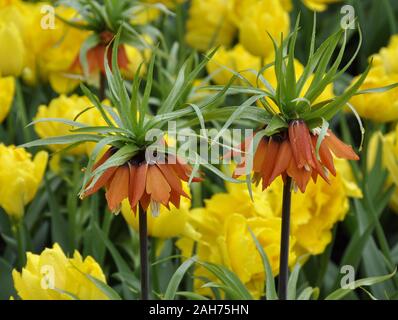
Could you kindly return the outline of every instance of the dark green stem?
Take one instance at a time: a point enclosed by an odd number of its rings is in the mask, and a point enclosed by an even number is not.
[[[278,292],[280,300],[287,300],[287,291],[289,271],[289,248],[290,226],[291,200],[291,191],[292,181],[290,177],[287,177],[284,186],[283,193],[282,216],[281,234],[280,253],[279,281],[279,285]]]
[[[15,235],[17,242],[17,257],[18,257],[17,261],[17,265],[20,271],[25,266],[26,262],[26,254],[25,256],[26,248],[26,243],[25,238],[23,221],[22,220],[15,223]]]
[[[140,253],[141,275],[141,300],[149,300],[149,278],[148,255],[148,247],[147,224],[147,213],[144,209],[139,206],[139,227],[140,249]]]

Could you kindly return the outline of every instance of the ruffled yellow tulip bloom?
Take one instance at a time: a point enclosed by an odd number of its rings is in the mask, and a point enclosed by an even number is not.
[[[85,274],[89,275],[105,283],[106,281],[103,271],[96,261],[90,256],[83,259],[78,250],[74,252],[73,258],[66,257],[60,246],[56,243],[52,248],[46,248],[39,256],[30,252],[27,253],[27,263],[20,273],[14,269],[12,273],[15,288],[20,298],[24,300],[71,300],[73,296],[81,300],[107,300],[106,295],[87,278]]]
[[[212,76],[212,80],[217,84],[222,85],[226,85],[234,74],[230,71],[239,72],[253,84],[256,82],[256,73],[260,68],[260,59],[247,52],[242,45],[238,44],[233,48],[229,50],[224,47],[219,48],[218,50],[206,66],[208,73]]]
[[[34,198],[42,180],[48,160],[48,154],[43,151],[39,152],[32,160],[32,155],[22,148],[17,148],[13,146],[6,146],[0,143],[0,205],[12,219],[18,220],[24,215],[24,207]]]
[[[200,51],[206,51],[216,46],[220,45],[229,46],[232,42],[237,30],[235,26],[229,18],[227,5],[230,0],[193,0],[189,12],[189,17],[187,23],[186,42],[192,47]]]
[[[267,1],[260,1],[249,6],[243,15],[239,29],[239,34],[240,43],[252,54],[257,56],[266,57],[273,53],[274,49],[272,41],[269,36],[269,34],[279,43],[282,32],[285,38],[288,35],[290,26],[290,20],[288,12],[283,7],[279,0],[269,0]]]
[[[76,116],[92,105],[88,98],[84,96],[73,95],[69,97],[62,95],[50,102],[48,106],[44,105],[39,106],[39,108],[34,120],[45,118],[62,118],[70,120],[74,120]],[[34,125],[35,130],[40,137],[43,138],[58,136],[72,134],[71,130],[71,126],[62,123],[50,122],[39,122]],[[81,114],[76,121],[92,126],[97,126],[106,125],[106,124],[97,108],[93,108]],[[84,143],[68,151],[69,154],[77,155],[90,154],[93,148],[94,143]],[[51,150],[58,151],[66,147],[63,145],[51,145]]]
[[[398,120],[398,87],[384,92],[374,93],[363,95],[354,96],[350,101],[350,102],[358,112],[360,116],[378,122],[389,122]],[[361,85],[360,90],[372,89],[386,86],[394,84],[398,82],[398,63],[396,57],[398,53],[398,35],[396,35],[391,38],[387,47],[381,49],[377,54],[373,55],[373,65],[364,83]],[[357,79],[356,77],[353,81]]]

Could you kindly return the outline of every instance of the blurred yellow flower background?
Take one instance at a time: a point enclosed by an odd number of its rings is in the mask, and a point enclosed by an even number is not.
[[[7,116],[11,108],[15,92],[15,79],[12,77],[3,77],[5,78],[0,78],[0,124],[2,123]]]
[[[340,2],[342,0],[302,0],[304,4],[312,10],[317,11],[323,11],[327,9],[328,4],[331,4]]]
[[[398,120],[398,88],[395,88],[388,91],[377,93],[372,93],[365,96],[361,95],[353,97],[350,101],[358,112],[360,116],[372,120],[379,122],[388,122]],[[371,89],[388,86],[398,82],[398,66],[396,56],[398,53],[398,35],[396,35],[391,38],[388,46],[381,49],[379,53],[373,56],[373,64],[368,76],[360,89],[363,90]]]

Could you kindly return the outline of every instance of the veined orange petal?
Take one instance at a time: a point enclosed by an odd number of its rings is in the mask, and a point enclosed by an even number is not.
[[[313,168],[312,173],[312,175],[311,173],[314,182],[316,183],[318,174],[328,183],[330,183],[329,179],[326,173],[326,170],[323,165],[317,158],[315,152],[313,156],[313,161],[315,164],[315,168]],[[311,139],[313,148],[316,149],[317,137],[313,135],[311,135]]]
[[[182,184],[180,179],[177,176],[173,170],[166,164],[159,164],[157,165],[163,174],[172,190],[173,192],[173,190],[179,194],[180,195],[189,198],[182,188]]]
[[[113,212],[119,211],[121,202],[126,198],[128,198],[129,188],[129,181],[130,175],[129,168],[126,164],[122,166],[118,167],[113,177],[105,196],[107,200],[109,209]]]
[[[328,130],[328,134],[325,138],[325,141],[327,145],[332,151],[335,155],[336,157],[345,159],[350,160],[359,160],[359,156],[355,153],[351,146],[350,146],[346,144],[338,138],[334,134],[331,130]]]
[[[97,169],[100,166],[106,162],[112,155],[112,150],[111,148],[107,150],[103,155],[93,166],[93,171]]]
[[[133,202],[134,195],[134,191],[133,186],[134,186],[133,182],[135,181],[137,169],[137,166],[129,164],[130,179],[129,180],[129,202],[132,209],[135,207],[131,206],[131,205]]]
[[[136,207],[136,206],[143,195],[145,190],[147,177],[147,172],[148,164],[144,163],[137,166],[138,165],[136,165],[134,177],[134,181],[130,181],[130,205],[132,208]]]
[[[170,195],[170,202],[177,208],[179,208],[180,207],[180,203],[181,197],[176,191],[172,189]]]
[[[302,193],[304,193],[307,185],[311,176],[311,171],[308,171],[303,168],[298,168],[297,164],[294,158],[293,156],[287,170],[288,175],[293,179],[299,188]]]
[[[304,121],[300,120],[294,120],[289,126],[289,140],[290,140],[294,158],[295,158],[298,168],[303,168],[305,166],[307,170],[311,169],[307,167],[315,168],[315,164],[313,160],[315,153],[313,147],[309,130],[307,126]]]
[[[328,170],[332,175],[336,176],[336,172],[334,164],[333,156],[326,144],[325,140],[323,140],[320,145],[319,151],[319,155],[321,162]],[[313,140],[314,145],[316,148],[317,139],[314,135]]]
[[[143,209],[143,210],[147,211],[151,200],[151,196],[144,191],[143,195],[142,196],[139,201],[141,206]]]
[[[277,177],[281,174],[286,171],[289,166],[291,160],[293,156],[289,140],[287,139],[283,141],[279,149],[278,154],[276,158],[276,161],[275,166],[270,178],[270,184]]]
[[[126,50],[124,45],[120,45],[118,51],[118,65],[120,68],[121,69],[127,69],[128,67],[129,61],[127,55]]]
[[[84,197],[86,197],[91,195],[95,193],[103,187],[107,185],[107,184],[114,174],[118,168],[119,167],[112,167],[110,168],[109,168],[103,173],[92,187],[84,192]],[[89,186],[91,182],[89,182],[87,186]]]
[[[167,206],[170,197],[170,193],[171,189],[170,186],[160,170],[156,165],[149,165],[148,168],[146,188],[146,192],[151,196],[151,201],[156,201],[163,204],[163,205]]]
[[[256,172],[260,172],[263,166],[263,164],[266,158],[267,150],[267,141],[264,137],[259,143],[256,151],[255,154],[253,162],[253,171]]]
[[[180,157],[175,157],[171,155],[168,155],[168,159],[171,160],[168,164],[173,170],[180,179],[187,182],[189,179],[192,172],[192,168],[188,165],[183,163],[184,162],[178,158]],[[191,180],[194,182],[200,182],[204,179],[197,177],[195,177]]]
[[[270,184],[270,178],[275,166],[278,153],[280,147],[280,143],[276,141],[271,137],[269,140],[268,145],[266,157],[265,161],[263,162],[262,173],[262,186],[263,190],[267,188]]]

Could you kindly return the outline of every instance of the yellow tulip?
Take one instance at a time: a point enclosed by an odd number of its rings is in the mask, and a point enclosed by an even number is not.
[[[0,78],[0,123],[2,123],[7,116],[11,107],[13,101],[15,90],[15,79],[12,77],[7,77],[3,78]]]
[[[13,146],[8,147],[0,143],[0,205],[10,217],[16,220],[20,219],[24,213],[24,208],[34,197],[39,187],[43,177],[47,163],[48,158],[48,154],[43,151],[39,152],[32,160],[32,155],[22,148],[17,148]]]
[[[58,93],[67,93],[74,90],[81,80],[81,76],[72,69],[74,63],[78,56],[81,46],[85,39],[89,36],[89,32],[74,28],[68,26],[59,19],[55,20],[54,27],[42,28],[42,24],[43,14],[41,10],[43,3],[26,4],[29,15],[26,23],[27,25],[25,33],[26,42],[33,44],[29,46],[32,51],[26,68],[23,75],[25,81],[32,85],[39,81],[49,81],[53,89]],[[58,6],[55,10],[56,14],[68,20],[74,18],[77,14],[74,9],[62,6]]]
[[[251,229],[263,247],[269,259],[274,277],[278,274],[279,262],[281,220],[277,217],[249,217],[243,213],[238,213],[241,208],[237,207],[230,211],[225,210],[225,206],[236,205],[238,203],[219,203],[220,199],[213,198],[206,202],[206,208],[194,209],[190,215],[193,225],[201,236],[197,243],[196,250],[199,260],[224,265],[234,272],[247,287],[255,298],[259,298],[263,292],[265,275],[261,258],[249,230]],[[194,283],[196,290],[204,294],[211,294],[210,290],[201,288],[204,282],[198,278],[203,277],[216,281],[215,276],[202,267],[196,267],[194,274],[197,278]],[[182,251],[183,256],[190,256],[193,251],[193,240],[186,238],[182,238],[176,243]],[[295,240],[292,236],[290,240],[291,248],[289,255],[290,265],[294,265],[297,256],[292,250]],[[221,204],[214,212],[216,204]]]
[[[326,10],[328,5],[331,4],[336,3],[342,1],[340,0],[302,0],[305,5],[309,8],[314,11],[322,11]]]
[[[398,87],[384,92],[355,96],[350,101],[351,103],[362,117],[379,122],[388,122],[398,120]],[[387,47],[381,49],[377,54],[373,55],[373,62],[372,67],[364,83],[361,85],[360,90],[372,89],[386,86],[394,84],[398,82],[398,63],[396,57],[398,53],[398,35],[393,35]],[[353,84],[358,78],[357,76],[353,81]]]
[[[289,14],[283,7],[279,0],[269,0],[267,1],[259,1],[249,6],[242,18],[241,23],[239,28],[240,34],[239,36],[240,42],[250,53],[257,56],[266,57],[273,53],[274,49],[272,41],[269,36],[268,33],[278,42],[280,42],[281,32],[284,36],[286,38],[289,32],[290,23]]]
[[[398,186],[398,126],[397,124],[393,130],[384,135],[380,132],[375,133],[371,138],[369,143],[368,152],[368,162],[367,164],[369,169],[373,167],[378,153],[382,149],[382,163],[383,167],[387,169],[389,174],[387,178],[386,185],[386,189],[392,185]],[[396,187],[394,192],[390,200],[390,207],[398,214],[398,187]]]
[[[300,254],[318,254],[322,253],[330,242],[332,237],[331,231],[334,225],[339,221],[343,220],[349,209],[349,197],[358,198],[362,197],[362,193],[355,181],[347,161],[338,159],[334,159],[337,173],[336,177],[331,176],[329,185],[323,180],[316,183],[310,182],[305,193],[293,193],[292,198],[292,234],[297,240],[295,248],[296,252]],[[253,186],[253,192],[254,200],[253,204],[247,204],[243,201],[250,201],[250,197],[248,192],[244,185],[228,184],[228,193],[224,195],[223,205],[240,208],[239,214],[241,212],[247,216],[261,216],[265,217],[270,216],[280,217],[282,208],[281,203],[283,188],[282,178],[278,178],[267,191],[262,191],[261,186]],[[213,207],[217,208],[217,203],[213,203]]]
[[[376,66],[382,65],[387,74],[398,74],[398,62],[396,58],[396,57],[398,53],[398,35],[393,35],[390,40],[388,46],[381,49],[380,49],[379,53],[373,56],[374,61],[373,65]]]
[[[183,198],[182,197],[180,207],[178,210],[174,205],[170,204],[170,210],[163,206],[161,207],[159,216],[155,217],[151,214],[151,210],[148,209],[147,221],[148,225],[148,234],[153,237],[162,238],[170,238],[183,235],[195,239],[199,236],[194,230],[189,222],[190,209],[191,205],[191,199]],[[134,213],[131,209],[127,199],[122,202],[122,214],[128,224],[134,229],[138,231],[138,215]],[[189,196],[189,189],[185,183],[184,186],[184,190]]]
[[[39,108],[34,120],[45,118],[61,118],[69,120],[74,120],[76,116],[92,105],[92,104],[87,97],[74,95],[69,97],[62,95],[57,98],[53,99],[48,106],[44,105],[39,106]],[[43,138],[58,136],[71,134],[71,126],[62,123],[50,122],[41,122],[34,125],[35,130],[40,137]],[[97,108],[93,108],[83,113],[82,113],[76,121],[92,126],[100,126],[106,124]],[[91,154],[94,144],[92,143],[85,143],[67,151],[69,154],[78,155],[87,154]],[[65,145],[51,145],[50,148],[55,151],[59,151],[66,147]]]
[[[67,258],[59,245],[56,242],[51,249],[47,247],[39,256],[30,252],[27,253],[27,263],[20,273],[14,269],[12,273],[15,288],[20,298],[24,300],[72,300],[71,294],[81,300],[107,300],[107,296],[84,275],[89,275],[105,283],[106,279],[101,268],[95,260],[90,256],[84,259],[82,257],[78,251],[74,252],[73,258]]]
[[[221,45],[228,46],[231,44],[236,33],[236,28],[228,16],[228,9],[227,5],[229,0],[193,0],[189,12],[189,16],[187,24],[186,42],[192,47],[200,51],[206,51],[216,46]]]
[[[269,258],[274,275],[278,275],[279,259],[279,248],[283,185],[282,179],[278,178],[269,189],[262,191],[261,186],[252,185],[254,202],[250,200],[249,192],[244,184],[227,183],[227,192],[213,195],[211,199],[205,201],[205,208],[193,209],[189,216],[191,224],[200,235],[195,252],[200,260],[225,265],[238,275],[241,280],[248,288],[256,299],[263,291],[264,275],[260,258],[248,230],[248,226],[252,229],[262,245]],[[355,182],[348,163],[344,160],[335,160],[338,173],[336,177],[330,177],[330,185],[323,181],[310,182],[305,193],[293,193],[292,200],[291,243],[289,262],[292,266],[298,257],[309,254],[315,255],[323,252],[332,239],[332,229],[337,222],[343,220],[349,209],[349,197],[362,197],[361,191]],[[192,252],[194,241],[186,237],[182,237],[177,243],[184,256],[190,256]],[[195,269],[195,276],[201,276],[214,280],[214,276],[203,268],[199,267]],[[203,282],[198,279],[194,281],[196,290],[206,294],[212,294],[209,290],[202,289]]]
[[[254,85],[256,81],[256,73],[260,68],[260,59],[247,52],[242,45],[238,44],[233,49],[229,50],[224,47],[219,48],[216,53],[209,62],[206,67],[208,72],[212,77],[212,79],[216,84],[223,85],[227,84],[233,75],[232,71],[241,73],[245,77]],[[237,80],[242,84],[244,84],[244,82]],[[254,73],[248,70],[250,70],[254,70]]]
[[[19,31],[17,27],[13,24],[4,24],[0,19],[0,75],[5,76],[9,76],[11,75],[16,76],[20,75],[24,66],[24,61],[25,49],[24,44]]]
[[[150,61],[151,53],[151,48],[143,48],[143,49],[135,47],[125,44],[125,49],[128,60],[127,70],[121,70],[123,76],[128,79],[133,79],[133,78],[137,71],[141,64],[140,74],[138,75],[143,76],[146,72],[146,62]],[[143,39],[148,46],[153,45],[153,41],[151,37],[144,34]]]
[[[267,1],[265,0],[229,0],[228,3],[228,12],[230,19],[234,22],[236,26],[241,26],[243,17],[247,14],[248,9],[254,4],[261,1]],[[292,9],[292,4],[291,0],[279,0],[284,10],[289,11]]]
[[[384,92],[376,93],[372,93],[365,95],[354,96],[350,101],[353,106],[361,117],[380,122],[389,122],[398,120],[398,87]],[[379,66],[372,67],[365,81],[361,86],[360,90],[372,89],[387,86],[398,82],[398,73],[387,74],[383,66],[379,65]]]

